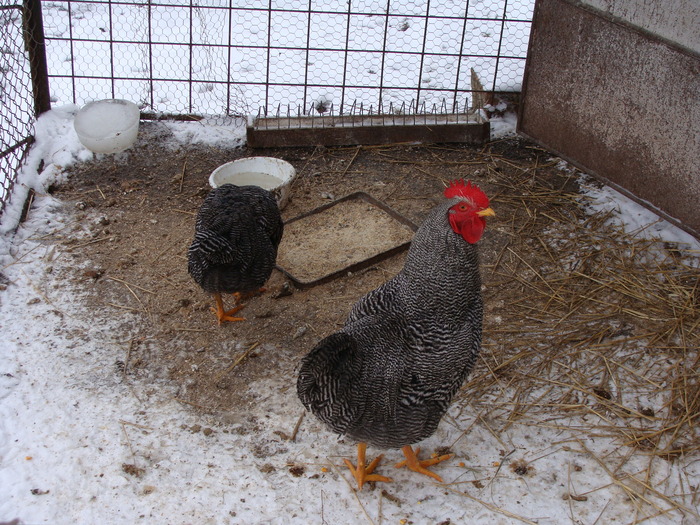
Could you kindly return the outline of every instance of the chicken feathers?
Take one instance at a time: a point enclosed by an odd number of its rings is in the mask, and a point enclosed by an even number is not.
[[[409,458],[410,445],[426,438],[433,434],[455,395],[471,370],[480,350],[483,312],[477,248],[451,227],[449,216],[455,207],[467,204],[471,213],[482,212],[473,202],[458,195],[437,205],[414,235],[404,268],[396,276],[360,299],[353,307],[342,329],[320,341],[302,361],[297,384],[297,392],[301,402],[334,432],[381,448],[402,448],[408,459],[415,464],[415,455]]]
[[[276,200],[270,192],[256,186],[239,186],[225,184],[209,192],[197,214],[194,239],[188,249],[188,272],[203,290],[216,295],[217,305],[221,305],[220,293],[228,293],[244,295],[257,292],[269,278],[274,267],[278,248],[283,232],[283,224]],[[219,312],[219,321],[241,318],[222,319],[221,306]]]

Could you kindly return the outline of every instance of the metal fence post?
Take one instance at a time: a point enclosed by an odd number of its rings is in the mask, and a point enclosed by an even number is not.
[[[24,41],[29,57],[34,103],[35,117],[51,109],[50,94],[46,56],[41,5],[41,0],[23,0]]]

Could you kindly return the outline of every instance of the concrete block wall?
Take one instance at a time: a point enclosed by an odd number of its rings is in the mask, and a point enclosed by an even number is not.
[[[660,214],[700,238],[700,30],[700,3],[696,0],[586,0],[538,0],[536,4],[518,126],[520,132],[639,201],[656,208]]]

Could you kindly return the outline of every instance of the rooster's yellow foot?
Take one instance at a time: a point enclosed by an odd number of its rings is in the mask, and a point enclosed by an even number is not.
[[[452,458],[454,454],[448,454],[424,460],[418,460],[417,455],[420,451],[420,448],[417,448],[415,453],[410,445],[402,447],[402,451],[405,455],[406,459],[396,464],[394,468],[400,468],[405,466],[411,470],[431,477],[442,483],[443,481],[440,476],[426,468],[446,460]]]
[[[357,468],[349,460],[344,459],[345,464],[351,472],[353,476],[356,480],[358,485],[358,490],[361,490],[365,482],[369,481],[378,482],[389,482],[393,481],[392,479],[381,475],[373,474],[374,470],[378,465],[383,456],[382,454],[376,458],[367,466],[365,458],[366,452],[366,443],[362,442],[358,444],[357,458],[358,456]]]

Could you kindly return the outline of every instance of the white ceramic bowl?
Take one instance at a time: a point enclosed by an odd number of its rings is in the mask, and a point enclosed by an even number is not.
[[[289,163],[280,159],[269,157],[248,157],[224,164],[215,169],[210,176],[209,181],[210,185],[215,188],[228,183],[239,186],[250,185],[256,185],[272,192],[276,199],[280,208],[284,208],[289,200],[290,186],[296,174],[294,167]]]
[[[140,111],[137,105],[129,101],[118,99],[106,99],[89,103],[81,108],[74,119],[74,126],[80,141],[85,147],[96,153],[116,153],[124,150],[131,146],[136,140],[139,127]]]

